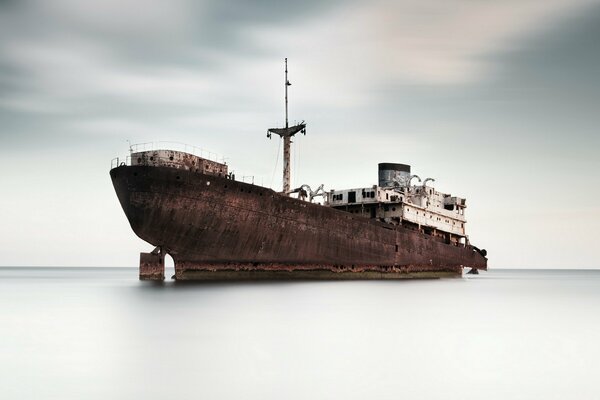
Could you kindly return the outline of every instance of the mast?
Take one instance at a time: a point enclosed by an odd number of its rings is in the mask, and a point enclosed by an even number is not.
[[[306,135],[306,129],[305,131],[306,124],[303,122],[295,126],[289,127],[288,110],[288,88],[291,84],[288,79],[287,57],[285,60],[285,80],[284,84],[285,88],[285,128],[272,128],[268,130],[267,137],[271,139],[271,133],[274,133],[283,138],[284,145],[283,164],[283,193],[289,196],[291,181],[291,172],[290,168],[291,160],[291,139],[296,133],[301,132]]]
[[[291,165],[291,136],[286,135],[284,138],[283,164],[283,193],[287,195],[290,191],[291,179],[290,163]],[[287,58],[285,58],[285,124],[285,128],[289,130],[288,117],[288,86],[291,85],[288,79]]]

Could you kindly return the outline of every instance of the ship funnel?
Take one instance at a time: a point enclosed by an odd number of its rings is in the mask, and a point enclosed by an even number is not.
[[[389,163],[379,163],[378,167],[379,179],[379,187],[403,187],[408,185],[411,174],[411,169],[410,165],[403,164]]]

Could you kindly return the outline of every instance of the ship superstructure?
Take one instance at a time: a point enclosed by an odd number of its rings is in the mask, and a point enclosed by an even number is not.
[[[325,204],[333,208],[345,211],[367,218],[375,219],[382,222],[420,231],[443,241],[448,244],[459,245],[464,245],[468,243],[465,227],[466,221],[465,217],[466,199],[439,192],[426,183],[435,181],[431,178],[427,178],[419,185],[410,184],[415,180],[422,182],[418,175],[411,175],[411,165],[391,163],[379,163],[379,180],[378,185],[360,188],[341,190],[330,190]]]

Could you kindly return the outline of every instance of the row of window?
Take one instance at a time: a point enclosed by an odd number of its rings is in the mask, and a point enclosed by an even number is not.
[[[365,198],[373,198],[375,197],[375,193],[374,191],[366,192],[363,189],[362,193],[362,197]]]
[[[438,221],[442,221],[442,218],[440,217],[436,217],[437,222]],[[449,224],[451,222],[447,219],[445,219],[444,222]],[[410,209],[408,208],[406,208],[406,212],[410,212]],[[419,211],[416,211],[416,215],[419,215]],[[425,212],[421,213],[425,216],[427,215]],[[430,214],[430,219],[434,218],[432,217],[434,216]],[[452,223],[454,226],[456,222],[454,221],[452,221]],[[464,227],[464,223],[461,223],[461,227]]]

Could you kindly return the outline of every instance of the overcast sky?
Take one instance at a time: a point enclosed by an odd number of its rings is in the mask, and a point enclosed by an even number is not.
[[[266,129],[283,124],[283,58],[290,58],[290,120],[307,120],[307,134],[294,142],[293,184],[325,185],[327,190],[376,184],[378,162],[407,162],[420,177],[434,177],[436,189],[467,198],[468,232],[473,243],[488,250],[491,267],[599,268],[594,229],[600,224],[600,159],[598,155],[600,116],[600,1],[594,0],[294,1],[109,0],[90,2],[78,0],[0,0],[0,246],[0,265],[111,266],[137,266],[139,252],[153,249],[133,234],[115,196],[108,174],[112,157],[127,155],[128,143],[165,140],[194,144],[223,155],[237,176],[254,175],[256,183],[280,189],[281,159],[276,167],[279,140],[265,138]]]

